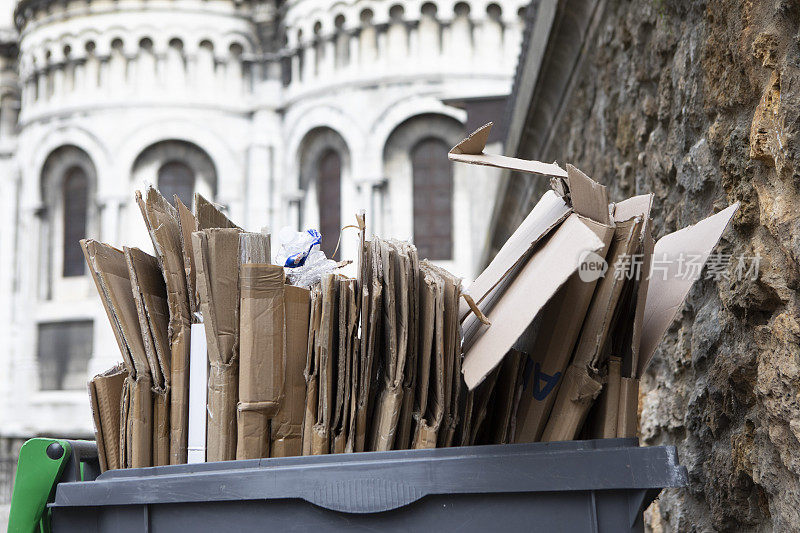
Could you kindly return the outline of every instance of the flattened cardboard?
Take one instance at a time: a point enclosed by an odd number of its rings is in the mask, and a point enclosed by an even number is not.
[[[461,391],[461,366],[462,362],[461,341],[461,330],[458,318],[458,306],[461,299],[461,280],[444,269],[425,261],[429,269],[442,279],[444,288],[443,315],[444,369],[444,388],[443,429],[440,433],[438,447],[447,447],[452,445],[456,427],[459,421],[459,399]]]
[[[106,244],[84,239],[80,241],[87,263],[117,340],[128,375],[123,388],[120,446],[123,468],[151,466],[153,433],[152,422],[152,382],[128,270],[123,252]]]
[[[402,404],[404,375],[408,344],[408,295],[410,263],[409,258],[400,253],[393,243],[375,238],[379,245],[382,265],[383,303],[383,372],[384,372],[373,424],[373,451],[387,451],[393,449]]]
[[[122,467],[120,452],[120,429],[122,392],[127,373],[123,365],[119,364],[93,378],[89,383],[89,387],[96,441],[101,472],[111,469],[118,469]]]
[[[499,364],[503,357],[559,288],[578,268],[584,253],[588,251],[595,252],[603,248],[604,244],[591,229],[581,222],[577,215],[571,215],[546,241],[524,266],[489,314],[492,326],[483,326],[484,331],[471,346],[465,348],[463,372],[467,386],[472,390]]]
[[[306,391],[302,443],[302,455],[312,455],[313,433],[313,427],[316,421],[316,416],[319,399],[319,357],[320,345],[319,341],[321,324],[322,304],[321,284],[317,284],[311,290],[311,311],[309,325],[306,365],[304,372],[306,384]]]
[[[448,154],[448,158],[452,161],[503,168],[538,175],[546,176],[567,177],[566,172],[554,162],[550,164],[493,154],[487,154],[483,152],[493,124],[490,122],[475,131],[468,137],[452,148]]]
[[[394,445],[396,449],[408,449],[412,444],[413,418],[417,370],[417,360],[419,320],[418,314],[419,310],[419,290],[420,264],[416,247],[406,242],[396,241],[395,245],[403,256],[408,258],[408,316],[406,357],[403,386],[403,401]]]
[[[364,243],[363,254],[361,309],[361,335],[358,395],[356,406],[356,421],[354,451],[359,452],[368,450],[370,430],[369,424],[372,419],[372,406],[374,394],[378,386],[378,378],[376,357],[381,337],[383,297],[383,288],[379,272],[383,269],[380,263],[379,245],[373,241]]]
[[[268,457],[270,444],[269,421],[277,414],[284,396],[286,355],[285,320],[285,276],[282,266],[259,263],[245,263],[240,266],[239,282],[240,288],[240,327],[239,401],[237,405],[237,459],[253,459]],[[244,238],[241,244],[242,251],[251,248]]]
[[[565,220],[571,211],[566,202],[553,191],[547,191],[516,230],[509,238],[490,263],[472,283],[469,288],[468,293],[479,306],[502,281],[521,265],[535,246],[556,227]],[[467,303],[462,301],[459,305],[459,316],[464,325],[465,332],[478,324],[471,325],[472,317],[467,321],[470,309]],[[484,312],[488,312],[488,306],[483,306]]]
[[[191,311],[188,300],[192,294],[187,287],[186,270],[178,212],[154,187],[148,187],[145,199],[137,190],[136,199],[149,232],[161,266],[166,288],[169,313],[168,338],[170,350],[169,362],[170,464],[178,464],[185,463],[187,459],[188,411],[188,390]]]
[[[642,375],[666,331],[678,312],[692,285],[701,274],[702,266],[717,243],[739,207],[739,202],[695,224],[665,236],[656,242],[652,260],[666,267],[658,273],[651,272],[644,313],[636,377]],[[679,274],[680,264],[678,259],[681,254],[690,255],[701,266],[689,276]]]
[[[170,465],[169,397],[170,387],[170,359],[171,355],[168,336],[169,311],[167,301],[167,294],[163,275],[157,259],[138,249],[125,247],[124,251],[129,273],[134,298],[136,305],[146,354],[153,382],[153,466]]]
[[[602,389],[602,383],[597,376],[599,366],[603,358],[613,319],[625,282],[625,277],[615,275],[614,268],[620,257],[630,256],[638,245],[643,218],[637,217],[616,223],[613,239],[606,257],[609,267],[605,275],[598,283],[584,322],[571,364],[565,373],[565,381],[559,389],[549,420],[543,434],[542,440],[571,440],[576,438],[595,399]],[[585,374],[582,376],[572,375],[567,388],[567,376],[581,371]],[[558,428],[552,427],[558,423]]]
[[[339,280],[339,315],[338,350],[336,356],[337,378],[335,408],[332,429],[333,453],[344,453],[348,448],[351,397],[353,393],[352,388],[353,359],[352,355],[356,339],[357,313],[355,293],[355,280],[343,278]],[[350,443],[351,448],[354,443]]]
[[[539,333],[534,336],[532,344],[523,348],[528,355],[524,363],[525,369],[522,390],[515,417],[514,443],[535,442],[540,439],[560,386],[562,377],[570,360],[596,286],[597,280],[585,281],[575,272],[542,311]],[[603,244],[603,248],[595,252],[601,257],[605,257],[614,233],[614,228],[580,216],[579,220],[594,232]]]
[[[238,285],[239,257],[239,228],[212,228],[192,233],[200,307],[203,318],[207,342],[209,365],[208,392],[207,461],[231,460],[235,458],[237,437],[236,428],[236,408],[238,397],[239,290]]]
[[[427,262],[423,261],[420,266],[422,276],[419,290],[420,312],[420,328],[418,356],[418,368],[415,417],[416,422],[412,447],[416,449],[435,448],[438,440],[438,435],[444,415],[445,390],[444,347],[444,282],[430,266]]]
[[[322,280],[322,300],[321,309],[320,328],[315,341],[318,345],[319,398],[318,402],[315,422],[312,428],[311,443],[311,455],[317,455],[330,453],[331,441],[331,424],[334,399],[334,364],[338,327],[337,307],[338,299],[338,279],[336,274],[326,274]]]
[[[302,434],[306,394],[306,384],[304,374],[309,337],[310,291],[304,288],[285,285],[285,320],[286,358],[284,398],[277,413],[271,423],[271,438],[270,457],[302,456]]]

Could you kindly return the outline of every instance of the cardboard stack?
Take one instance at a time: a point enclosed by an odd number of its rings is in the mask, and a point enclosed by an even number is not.
[[[482,273],[463,291],[461,279],[418,255],[413,243],[367,235],[364,215],[356,215],[359,238],[356,279],[332,269],[309,289],[288,284],[285,266],[271,264],[269,234],[245,232],[208,201],[196,194],[192,212],[176,198],[174,207],[153,188],[136,197],[156,251],[156,258],[136,249],[120,250],[91,240],[81,243],[122,354],[123,363],[91,380],[90,393],[103,469],[208,461],[482,444],[634,436],[637,432],[638,380],[700,270],[679,274],[678,254],[691,253],[703,264],[738,207],[734,205],[691,227],[654,241],[650,213],[654,197],[649,193],[611,204],[606,189],[578,169],[483,153],[490,123],[454,147],[448,156],[454,161],[496,166],[550,178],[552,185]],[[670,258],[661,277],[649,275],[655,258]]]
[[[700,277],[702,266],[737,210],[737,203],[702,221],[654,242],[650,214],[654,195],[647,194],[610,204],[604,187],[570,164],[565,171],[560,166],[483,153],[492,124],[488,123],[450,151],[452,161],[493,166],[551,178],[552,190],[547,192],[470,288],[470,295],[492,326],[484,325],[464,301],[460,311],[464,327],[464,373],[467,387],[485,395],[487,389],[497,388],[498,374],[519,372],[509,440],[515,442],[569,440],[583,436],[599,438],[636,436],[639,379],[695,280]],[[692,256],[697,267],[689,273],[679,273],[682,256]],[[658,275],[650,275],[654,256],[667,267]],[[493,414],[508,417],[507,403],[500,401]],[[510,382],[495,394],[500,399],[511,392]],[[583,426],[599,396],[590,424]],[[515,368],[520,352],[525,362]]]

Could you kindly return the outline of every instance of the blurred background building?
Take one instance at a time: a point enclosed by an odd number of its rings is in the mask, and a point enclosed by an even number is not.
[[[469,279],[482,257],[498,186],[493,169],[450,165],[445,152],[474,127],[502,116],[517,60],[526,5],[524,0],[423,1],[357,0],[234,0],[3,0],[0,4],[0,325],[4,348],[0,354],[0,457],[16,457],[17,446],[32,435],[91,436],[86,379],[121,358],[77,243],[83,237],[152,250],[132,194],[149,182],[189,204],[195,191],[221,204],[235,221],[247,228],[318,227],[325,237],[323,249],[332,252],[341,226],[352,223],[355,210],[366,209],[369,231],[414,241],[421,253]],[[339,255],[353,258],[355,238],[344,238]]]

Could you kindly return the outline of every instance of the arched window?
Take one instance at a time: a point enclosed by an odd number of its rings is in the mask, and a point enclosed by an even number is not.
[[[323,235],[322,248],[328,258],[332,258],[338,239],[341,227],[340,212],[341,188],[341,158],[337,151],[328,148],[319,158],[317,165],[317,192],[319,209],[320,231]]]
[[[83,168],[74,165],[66,171],[62,185],[63,189],[63,277],[83,276],[85,267],[83,254],[78,241],[86,237],[88,216],[89,188],[88,176]]]
[[[411,151],[413,182],[413,219],[414,241],[420,257],[436,260],[452,260],[453,241],[452,236],[452,221],[453,185],[452,168],[447,159],[448,145],[442,139],[428,138],[417,143]]]
[[[193,170],[186,164],[180,161],[169,161],[162,165],[158,172],[158,187],[163,196],[173,203],[175,194],[187,206],[191,207],[195,184],[195,176]]]

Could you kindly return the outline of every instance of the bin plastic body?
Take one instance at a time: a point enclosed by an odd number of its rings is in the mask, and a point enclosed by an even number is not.
[[[639,447],[635,439],[599,440],[366,453],[224,462],[109,471],[92,481],[59,483],[52,506],[54,533],[96,532],[307,531],[367,530],[388,531],[541,531],[614,532],[643,530],[642,512],[663,488],[687,485],[686,469],[678,464],[675,447]]]

